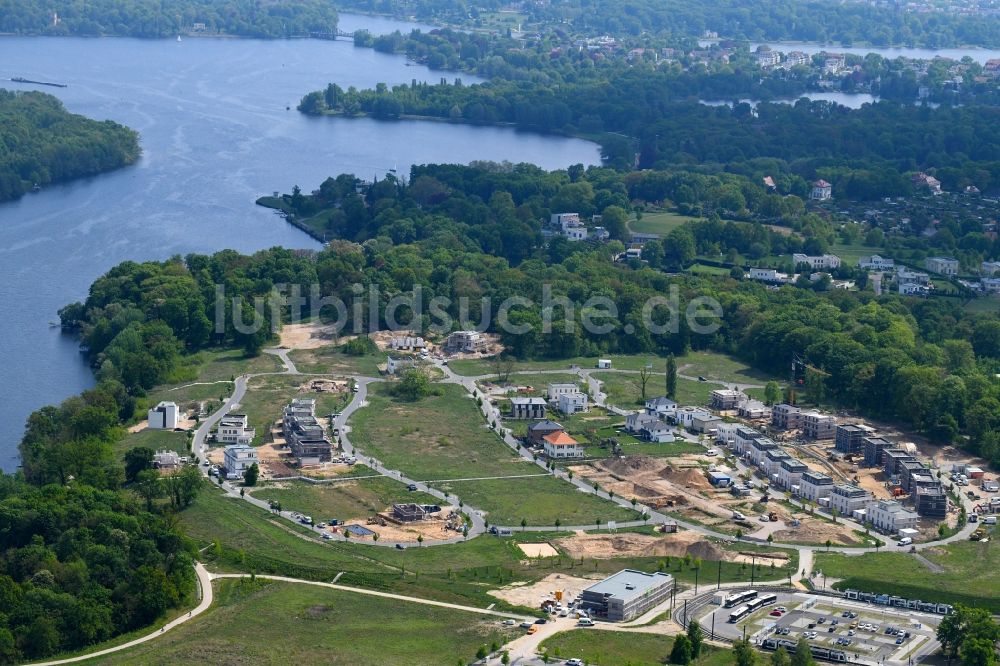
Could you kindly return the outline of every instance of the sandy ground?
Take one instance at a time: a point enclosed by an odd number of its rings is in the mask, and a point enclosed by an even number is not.
[[[197,427],[197,423],[194,419],[186,418],[179,418],[178,420],[177,427],[185,430],[189,429],[193,429]],[[148,420],[143,420],[128,428],[128,433],[137,433],[146,430],[148,427]]]
[[[535,608],[539,608],[544,600],[554,598],[555,591],[562,591],[564,600],[575,598],[585,589],[604,577],[592,579],[570,576],[562,574],[552,574],[531,585],[516,584],[496,590],[491,590],[487,593],[514,605]]]
[[[568,555],[575,558],[606,559],[625,557],[671,557],[682,558],[686,555],[708,561],[751,562],[750,556],[733,551],[728,551],[709,541],[697,533],[687,531],[670,534],[653,536],[649,535],[625,532],[617,534],[591,534],[581,533],[557,540],[556,544]],[[788,557],[783,553],[773,553],[772,557],[777,562],[782,562]],[[765,555],[756,554],[758,561]]]
[[[446,529],[446,521],[442,519],[430,519],[402,525],[397,525],[390,523],[384,526],[366,524],[366,518],[359,519],[350,519],[348,524],[355,524],[377,533],[380,541],[397,543],[418,544],[418,536],[422,535],[426,539],[441,539],[454,538],[461,533]],[[360,537],[352,535],[350,540],[373,541],[373,536]],[[343,530],[342,526],[330,530]]]
[[[554,557],[559,555],[558,551],[551,545],[547,543],[521,543],[517,545],[523,553],[529,557]]]
[[[336,336],[336,326],[325,326],[316,322],[299,324],[287,324],[281,328],[279,346],[288,349],[313,349],[325,346],[334,342],[343,343],[348,341],[354,336]]]

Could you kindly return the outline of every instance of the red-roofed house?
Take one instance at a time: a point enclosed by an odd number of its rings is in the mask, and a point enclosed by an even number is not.
[[[550,459],[565,458],[573,458],[582,457],[584,454],[583,446],[569,435],[563,431],[557,431],[549,434],[543,437],[544,454]]]

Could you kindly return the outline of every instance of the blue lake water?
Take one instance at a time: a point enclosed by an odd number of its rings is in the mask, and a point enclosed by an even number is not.
[[[85,299],[90,282],[123,259],[146,260],[228,248],[249,252],[277,245],[306,248],[319,245],[268,211],[253,205],[256,197],[297,185],[310,191],[328,176],[348,171],[367,179],[395,168],[404,175],[412,164],[482,160],[531,162],[547,168],[599,163],[599,148],[591,142],[494,128],[426,122],[381,122],[368,119],[309,118],[293,110],[303,94],[333,81],[346,88],[456,77],[407,64],[404,58],[353,47],[352,42],[307,40],[275,41],[197,38],[162,40],[0,37],[0,79],[19,77],[68,83],[67,89],[38,87],[59,97],[71,111],[127,124],[140,132],[144,156],[134,167],[48,189],[0,206],[0,364],[5,382],[0,403],[0,469],[13,470],[25,419],[33,410],[79,392],[93,383],[90,371],[83,362],[74,339],[49,326],[62,304]],[[379,18],[343,15],[340,27],[349,31],[364,27],[375,33],[410,30],[415,25]],[[15,90],[33,87],[4,81],[1,85]]]

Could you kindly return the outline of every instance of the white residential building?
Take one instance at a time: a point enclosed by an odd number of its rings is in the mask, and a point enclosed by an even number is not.
[[[841,260],[838,256],[831,254],[826,254],[813,256],[802,253],[793,253],[792,256],[793,263],[797,266],[801,264],[806,264],[813,270],[831,270],[841,266]]]
[[[483,351],[488,345],[488,341],[482,332],[472,330],[467,330],[463,331],[457,331],[449,335],[446,342],[446,351],[469,353]]]
[[[1000,272],[1000,261],[983,261],[981,264],[980,271],[981,275],[991,277]]]
[[[178,419],[178,407],[174,402],[162,401],[148,411],[148,429],[163,429],[172,430],[177,427]]]
[[[949,276],[953,276],[957,274],[959,269],[959,261],[950,257],[939,257],[929,257],[925,259],[924,267],[929,271],[943,275]]]
[[[897,282],[901,284],[908,283],[912,283],[927,286],[930,284],[930,276],[926,273],[917,271],[913,271],[904,267],[899,267],[896,272],[896,276]]]
[[[663,421],[656,419],[655,421],[646,423],[639,429],[639,435],[648,441],[658,443],[673,442],[675,439],[672,428]]]
[[[790,457],[782,461],[777,471],[778,483],[782,488],[789,489],[799,485],[802,475],[810,469],[803,463],[794,457]]]
[[[387,375],[396,375],[406,369],[415,367],[415,361],[413,358],[405,357],[399,357],[387,356]]]
[[[560,412],[567,415],[588,411],[589,406],[587,395],[578,391],[575,393],[566,393],[558,395],[557,406]]]
[[[814,502],[818,502],[820,498],[828,498],[832,492],[835,484],[832,478],[825,474],[813,471],[804,471],[800,476],[798,483],[799,489],[798,493],[800,497]]]
[[[981,278],[981,287],[983,292],[988,293],[1000,293],[1000,278]]]
[[[864,256],[859,258],[859,267],[863,269],[867,269],[879,271],[892,270],[895,266],[893,258],[885,258],[878,255],[871,255],[869,256]]]
[[[558,228],[564,234],[569,227],[578,226],[582,225],[579,214],[577,213],[555,213],[550,216],[550,225]]]
[[[827,181],[820,179],[813,183],[809,198],[812,200],[821,201],[827,200],[832,198],[832,185]]]
[[[248,445],[252,444],[255,434],[255,429],[249,426],[247,414],[227,414],[220,420],[217,431],[216,438],[218,442],[226,444],[235,444]]]
[[[916,283],[900,283],[898,286],[898,293],[902,295],[927,295],[930,291],[929,286]]]
[[[787,282],[789,278],[788,274],[780,272],[772,268],[751,268],[749,272],[749,279],[757,281],[772,283],[780,283]]]
[[[557,401],[560,395],[579,393],[580,389],[578,385],[574,383],[549,383],[547,387],[547,399],[550,401]]]
[[[646,401],[645,406],[646,413],[664,418],[668,418],[673,419],[678,403],[666,397],[658,397]]]
[[[850,517],[857,509],[865,509],[872,498],[870,493],[856,486],[845,484],[834,486],[830,495],[830,508],[836,510],[840,516]]]
[[[570,458],[576,458],[584,456],[584,449],[582,445],[563,431],[557,431],[546,435],[542,439],[544,452],[547,457],[551,459]]]
[[[736,409],[741,403],[747,400],[747,396],[741,391],[733,389],[716,389],[711,392],[710,397],[710,405],[712,409],[723,411]]]
[[[658,416],[642,412],[636,412],[626,416],[625,423],[625,430],[630,433],[635,434],[639,433],[646,425],[654,424],[660,420]]]
[[[875,528],[881,531],[894,534],[903,529],[912,529],[917,527],[919,517],[917,513],[905,509],[899,502],[890,500],[881,500],[869,503],[867,507],[866,518]]]
[[[757,400],[749,399],[741,402],[737,407],[738,417],[751,420],[770,418],[771,409],[762,402]]]
[[[256,451],[253,447],[243,444],[234,444],[225,447],[224,454],[224,467],[226,478],[231,480],[243,478],[245,472],[253,465],[258,463],[258,459]]]

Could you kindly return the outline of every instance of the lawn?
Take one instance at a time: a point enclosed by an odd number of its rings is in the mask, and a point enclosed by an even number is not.
[[[698,263],[694,263],[688,268],[688,272],[697,275],[722,276],[728,277],[731,273],[731,269],[722,267]]]
[[[497,618],[462,611],[309,586],[265,581],[224,580],[215,583],[216,601],[207,613],[156,640],[101,660],[108,664],[262,664],[313,663],[380,666],[387,664],[437,665],[472,661],[479,645],[505,642],[511,638],[514,630],[502,628]]]
[[[179,432],[171,430],[144,430],[136,433],[130,433],[124,438],[114,443],[114,452],[117,458],[123,456],[125,452],[135,447],[145,447],[155,451],[164,450],[172,450],[183,456],[188,455],[188,436],[186,432]]]
[[[601,390],[607,394],[607,403],[627,410],[643,405],[640,378],[635,374],[601,372],[591,375],[603,383]],[[680,405],[708,405],[711,391],[721,387],[717,384],[678,378],[675,399]],[[646,394],[647,398],[664,395],[664,375],[660,373],[653,376],[648,380]]]
[[[394,503],[410,502],[425,503],[438,503],[433,496],[420,492],[408,492],[405,485],[398,481],[382,476],[322,484],[314,484],[306,482],[292,482],[263,486],[252,491],[255,497],[279,502],[283,509],[298,511],[313,517],[318,521],[336,518],[343,520],[363,519],[375,513],[385,511]]]
[[[972,606],[988,608],[994,613],[1000,612],[1000,596],[996,595],[1000,587],[1000,548],[995,535],[989,542],[957,542],[941,548],[935,548],[922,551],[924,556],[944,568],[944,572],[931,574],[923,564],[906,553],[892,552],[865,555],[861,557],[817,552],[815,568],[832,578],[844,578],[837,586],[838,590],[850,588],[946,603],[962,603]]]
[[[639,518],[637,512],[619,507],[611,502],[581,491],[568,482],[548,476],[526,478],[455,482],[439,485],[440,489],[453,492],[466,503],[486,512],[490,524],[513,526],[520,525],[522,518],[530,525],[554,525],[557,518],[561,525],[595,525],[597,518],[603,524],[610,520],[622,522]]]
[[[173,401],[182,406],[195,401],[217,401],[220,396],[229,396],[232,391],[232,379],[241,374],[252,374],[284,371],[278,357],[263,353],[255,357],[248,357],[240,350],[219,350],[217,351],[203,351],[191,358],[195,374],[191,380],[177,384],[158,387],[149,394],[151,405],[163,400]]]
[[[983,295],[968,301],[964,307],[967,312],[974,313],[983,313],[997,315],[1000,311],[1000,297],[993,295]]]
[[[519,396],[546,396],[548,384],[553,383],[573,383],[578,385],[582,391],[586,392],[586,388],[583,384],[579,383],[580,378],[576,375],[568,373],[544,373],[538,374],[531,373],[527,374],[512,374],[508,380],[510,385],[521,387],[532,387],[533,391],[526,391],[518,393]]]
[[[332,374],[359,375],[375,377],[379,376],[378,365],[387,362],[384,354],[357,356],[345,354],[339,351],[341,345],[333,344],[314,349],[289,351],[289,356],[300,372],[315,374]]]
[[[884,254],[884,249],[877,247],[868,246],[861,244],[854,244],[848,245],[841,243],[835,243],[829,252],[839,257],[845,266],[857,266],[859,261],[860,257],[876,254]]]
[[[439,385],[440,395],[429,396],[415,402],[405,402],[394,399],[389,393],[389,385],[380,384],[371,386],[367,406],[352,417],[351,439],[364,455],[373,456],[392,469],[398,469],[411,478],[425,480],[514,475],[534,472],[538,468],[519,459],[514,452],[487,428],[475,402],[457,385]]]
[[[605,355],[589,357],[578,357],[556,360],[530,360],[513,362],[513,371],[564,370],[568,371],[573,364],[586,369],[595,369],[598,358],[611,359],[613,369],[639,370],[649,364],[653,364],[654,369],[662,373],[665,369],[665,359],[654,354],[644,355]],[[468,359],[451,361],[449,367],[457,374],[465,376],[495,375],[494,368],[488,359]]]
[[[664,235],[688,222],[697,221],[699,218],[682,215],[676,213],[665,211],[649,212],[643,213],[641,220],[631,219],[628,223],[629,230],[634,233],[648,233]]]
[[[617,631],[597,631],[590,629],[575,629],[557,633],[542,642],[540,647],[552,656],[564,659],[577,658],[592,666],[660,666],[666,662],[673,646],[673,637],[658,634]],[[727,666],[733,662],[732,651],[703,645],[703,652],[697,660],[690,663],[694,666]]]

